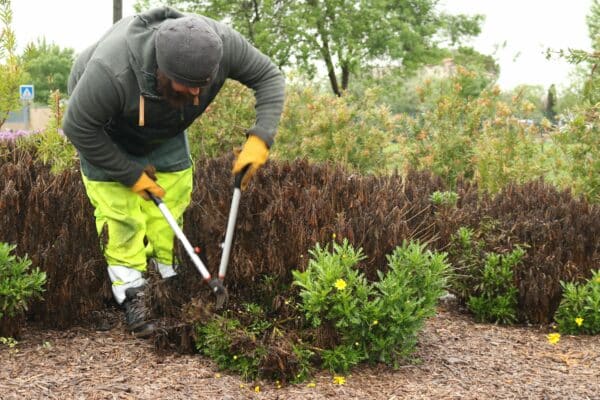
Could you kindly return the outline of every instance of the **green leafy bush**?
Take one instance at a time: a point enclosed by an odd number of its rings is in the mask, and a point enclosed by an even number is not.
[[[240,146],[245,142],[246,131],[254,125],[255,117],[254,98],[250,89],[238,83],[231,81],[225,84],[219,94],[206,110],[203,115],[188,128],[189,139],[191,152],[193,157],[203,157],[210,158],[229,153],[235,148]]]
[[[20,148],[34,150],[37,158],[43,163],[49,165],[52,173],[58,174],[66,170],[72,170],[78,165],[78,156],[75,148],[62,131],[62,123],[66,109],[64,104],[61,100],[61,93],[57,90],[52,92],[49,98],[49,105],[51,112],[50,118],[44,130],[39,134],[27,136],[19,139],[18,144]]]
[[[323,93],[311,87],[292,87],[287,90],[286,104],[273,152],[274,156],[281,159],[292,160],[296,158],[307,158],[316,162],[333,161],[351,169],[365,173],[370,172],[381,172],[387,170],[399,156],[398,151],[389,151],[393,141],[400,138],[396,116],[392,115],[387,107],[377,105],[375,92],[368,91],[361,97],[346,96],[338,97]]]
[[[4,317],[10,318],[20,314],[27,310],[28,302],[33,299],[40,298],[43,291],[43,286],[46,280],[46,274],[37,268],[30,270],[31,262],[27,257],[20,258],[10,253],[17,247],[0,241],[0,319]]]
[[[210,321],[205,324],[200,324],[196,325],[196,348],[203,354],[214,360],[217,364],[219,368],[233,371],[238,373],[245,379],[253,379],[257,376],[262,357],[266,354],[266,349],[257,342],[257,335],[263,332],[244,327],[240,321],[231,315],[216,316]],[[256,346],[248,346],[247,343],[256,343]]]
[[[517,319],[517,299],[518,291],[514,284],[513,276],[514,268],[520,262],[525,253],[523,249],[518,247],[509,253],[504,255],[493,253],[487,253],[484,262],[480,283],[474,289],[475,295],[470,296],[467,303],[469,310],[473,312],[477,320],[482,321],[497,322],[505,324],[514,323]]]
[[[396,126],[396,117],[391,114],[387,107],[375,105],[375,93],[369,92],[359,98],[348,96],[339,98],[310,87],[289,86],[287,90],[285,106],[272,154],[274,158],[292,160],[296,158],[306,158],[318,162],[335,160],[347,167],[364,172],[377,172],[386,170],[394,159],[398,156],[397,152],[387,152],[394,138],[399,136]],[[246,131],[254,124],[255,113],[254,106],[254,97],[249,89],[239,83],[228,82],[203,115],[188,129],[193,156],[213,157],[227,153],[244,144]]]
[[[379,271],[379,281],[370,283],[356,267],[358,262],[365,258],[361,249],[355,250],[345,238],[341,244],[335,243],[331,252],[319,245],[309,252],[312,256],[305,272],[293,271],[294,283],[300,287],[301,309],[312,326],[335,331],[337,339],[335,345],[319,350],[323,367],[336,372],[344,372],[362,361],[377,361],[397,365],[400,359],[411,354],[415,347],[417,335],[427,317],[434,315],[437,301],[444,291],[446,267],[445,254],[426,251],[424,245],[412,242],[405,242],[388,257],[387,273]]]
[[[430,199],[433,204],[437,206],[442,206],[453,207],[457,205],[458,199],[458,193],[451,191],[436,191],[431,194]]]
[[[582,284],[578,284],[570,282],[561,282],[564,291],[562,300],[555,315],[555,321],[557,322],[560,332],[568,334],[589,334],[594,335],[600,333],[600,270],[596,270],[589,280]]]
[[[472,71],[458,67],[456,74],[449,79],[443,90],[427,82],[420,89],[421,101],[436,104],[416,116],[402,116],[401,122],[408,138],[404,151],[407,164],[418,168],[432,171],[453,188],[460,177],[477,181],[480,188],[495,193],[508,182],[523,182],[542,175],[544,171],[538,168],[541,147],[537,142],[540,130],[535,126],[526,125],[520,122],[521,118],[535,111],[535,106],[518,95],[508,103],[502,100],[500,91],[497,87],[487,88],[475,97],[464,95],[463,90],[475,76]]]
[[[554,173],[549,175],[549,180],[558,186],[572,188],[575,193],[584,195],[589,202],[600,203],[600,153],[600,142],[598,138],[600,134],[600,125],[598,121],[600,117],[600,104],[585,108],[579,108],[571,120],[559,131],[553,134],[551,138],[554,145],[550,149],[549,155]]]
[[[514,282],[514,269],[523,259],[525,251],[519,246],[507,254],[498,254],[494,252],[485,252],[483,242],[475,238],[474,231],[468,228],[462,227],[452,237],[449,251],[454,261],[453,268],[454,272],[450,280],[452,289],[461,299],[466,300],[467,307],[475,316],[477,321],[494,322],[506,324],[514,323],[517,319],[517,299],[518,291]]]

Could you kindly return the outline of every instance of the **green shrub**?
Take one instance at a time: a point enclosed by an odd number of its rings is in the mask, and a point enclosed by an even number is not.
[[[254,125],[255,117],[254,98],[250,89],[238,83],[231,81],[225,84],[220,92],[201,117],[194,122],[188,129],[189,140],[192,157],[200,157],[211,158],[231,152],[235,148],[240,146],[245,142],[246,131]]]
[[[200,324],[196,325],[196,348],[203,354],[214,360],[217,364],[219,368],[233,371],[238,373],[245,379],[254,379],[258,374],[262,357],[266,354],[266,349],[257,342],[257,334],[262,332],[254,332],[250,329],[246,329],[239,320],[230,315],[216,316],[210,321],[205,324]],[[256,343],[256,346],[243,346],[248,343]]]
[[[37,268],[30,270],[31,262],[27,257],[17,257],[11,254],[16,246],[0,242],[0,319],[4,317],[12,318],[26,311],[30,300],[41,298],[41,293],[46,280],[46,274]]]
[[[523,249],[518,247],[511,252],[505,255],[501,255],[494,253],[488,253],[485,259],[480,284],[473,288],[476,295],[470,296],[467,303],[469,310],[475,314],[476,319],[480,321],[497,322],[505,324],[514,323],[517,319],[517,299],[518,291],[514,284],[513,274],[515,266],[520,263],[525,253]]]
[[[600,270],[596,270],[588,281],[582,284],[578,284],[570,282],[561,282],[564,291],[563,297],[555,315],[555,321],[557,322],[560,332],[568,334],[589,334],[594,335],[600,333]]]
[[[541,147],[537,142],[540,130],[535,126],[526,126],[518,120],[535,111],[535,107],[523,98],[517,96],[509,102],[502,101],[500,89],[494,87],[485,89],[475,97],[465,96],[463,92],[468,81],[474,77],[473,72],[460,67],[443,90],[429,82],[419,88],[422,101],[436,104],[414,117],[407,116],[400,119],[408,139],[403,155],[410,165],[420,169],[430,170],[443,179],[450,187],[454,187],[460,177],[477,181],[479,187],[492,193],[496,192],[509,182],[523,182],[539,176],[544,172],[538,167]]]
[[[307,158],[316,162],[335,161],[349,168],[363,172],[376,172],[386,170],[392,161],[398,156],[397,152],[387,152],[392,140],[399,135],[396,126],[395,118],[386,107],[376,105],[374,92],[358,98],[347,96],[339,98],[310,87],[289,86],[287,90],[285,106],[272,152],[274,158],[290,160],[297,158]],[[188,130],[193,157],[213,157],[224,154],[241,145],[245,142],[245,132],[255,123],[254,97],[249,89],[238,83],[231,82],[226,84],[210,107]]]
[[[430,200],[434,205],[439,206],[455,207],[458,201],[458,193],[451,191],[435,191],[430,195]]]
[[[293,271],[294,283],[300,287],[300,308],[305,314],[307,321],[314,327],[322,326],[334,329],[337,337],[336,344],[330,348],[319,349],[323,367],[336,372],[345,372],[353,366],[363,361],[383,362],[396,365],[402,358],[411,354],[415,347],[417,335],[422,328],[425,319],[434,314],[437,300],[443,293],[446,269],[445,254],[426,251],[425,246],[418,243],[404,243],[388,256],[387,273],[379,272],[379,281],[370,284],[356,266],[364,257],[361,249],[355,250],[345,238],[342,244],[334,243],[332,252],[318,245],[310,252],[312,256],[305,272]]]
[[[369,90],[362,97],[345,96],[337,97],[321,92],[310,87],[290,87],[287,91],[285,108],[273,152],[274,157],[287,160],[306,158],[317,162],[334,161],[348,168],[362,172],[380,172],[388,169],[400,155],[398,151],[389,151],[390,146],[400,135],[396,116],[392,115],[387,107],[376,105],[376,94]]]
[[[517,321],[517,301],[518,291],[514,282],[514,269],[522,260],[525,254],[524,250],[518,246],[509,253],[505,254],[484,251],[484,243],[476,238],[473,230],[463,227],[451,238],[450,253],[454,261],[453,268],[454,272],[450,280],[452,289],[462,300],[466,300],[467,307],[475,316],[477,321],[509,324]]]
[[[572,119],[559,131],[551,135],[552,144],[550,156],[554,173],[549,176],[549,180],[554,184],[564,188],[572,188],[575,193],[584,195],[589,202],[600,203],[600,153],[600,142],[598,138],[600,134],[600,126],[598,120],[600,116],[600,104],[590,107],[578,109]]]
[[[78,165],[78,156],[75,148],[62,131],[62,123],[66,109],[64,105],[61,101],[61,93],[57,90],[50,95],[49,102],[51,113],[50,118],[46,127],[40,134],[32,135],[19,139],[19,147],[24,148],[31,148],[35,149],[37,159],[51,167],[51,173],[58,174],[66,170],[73,169]]]

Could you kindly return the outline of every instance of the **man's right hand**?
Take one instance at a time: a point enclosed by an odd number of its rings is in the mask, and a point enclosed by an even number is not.
[[[147,166],[142,173],[136,182],[131,188],[131,190],[139,195],[146,200],[151,200],[147,192],[149,192],[155,196],[162,199],[165,195],[165,190],[155,182],[157,178],[155,174],[156,172],[154,166]]]

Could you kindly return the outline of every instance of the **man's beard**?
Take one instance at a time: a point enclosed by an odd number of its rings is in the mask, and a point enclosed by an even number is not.
[[[171,80],[161,71],[157,69],[157,91],[161,94],[171,107],[178,109],[193,102],[195,96],[189,93],[184,93],[178,92],[173,89],[171,84]]]

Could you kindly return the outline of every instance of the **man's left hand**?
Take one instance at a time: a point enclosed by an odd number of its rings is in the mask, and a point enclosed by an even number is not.
[[[266,163],[269,154],[269,150],[265,142],[257,136],[250,134],[241,151],[234,162],[232,172],[234,175],[243,171],[246,166],[248,166],[241,183],[241,189],[245,190],[250,180],[260,167]]]

